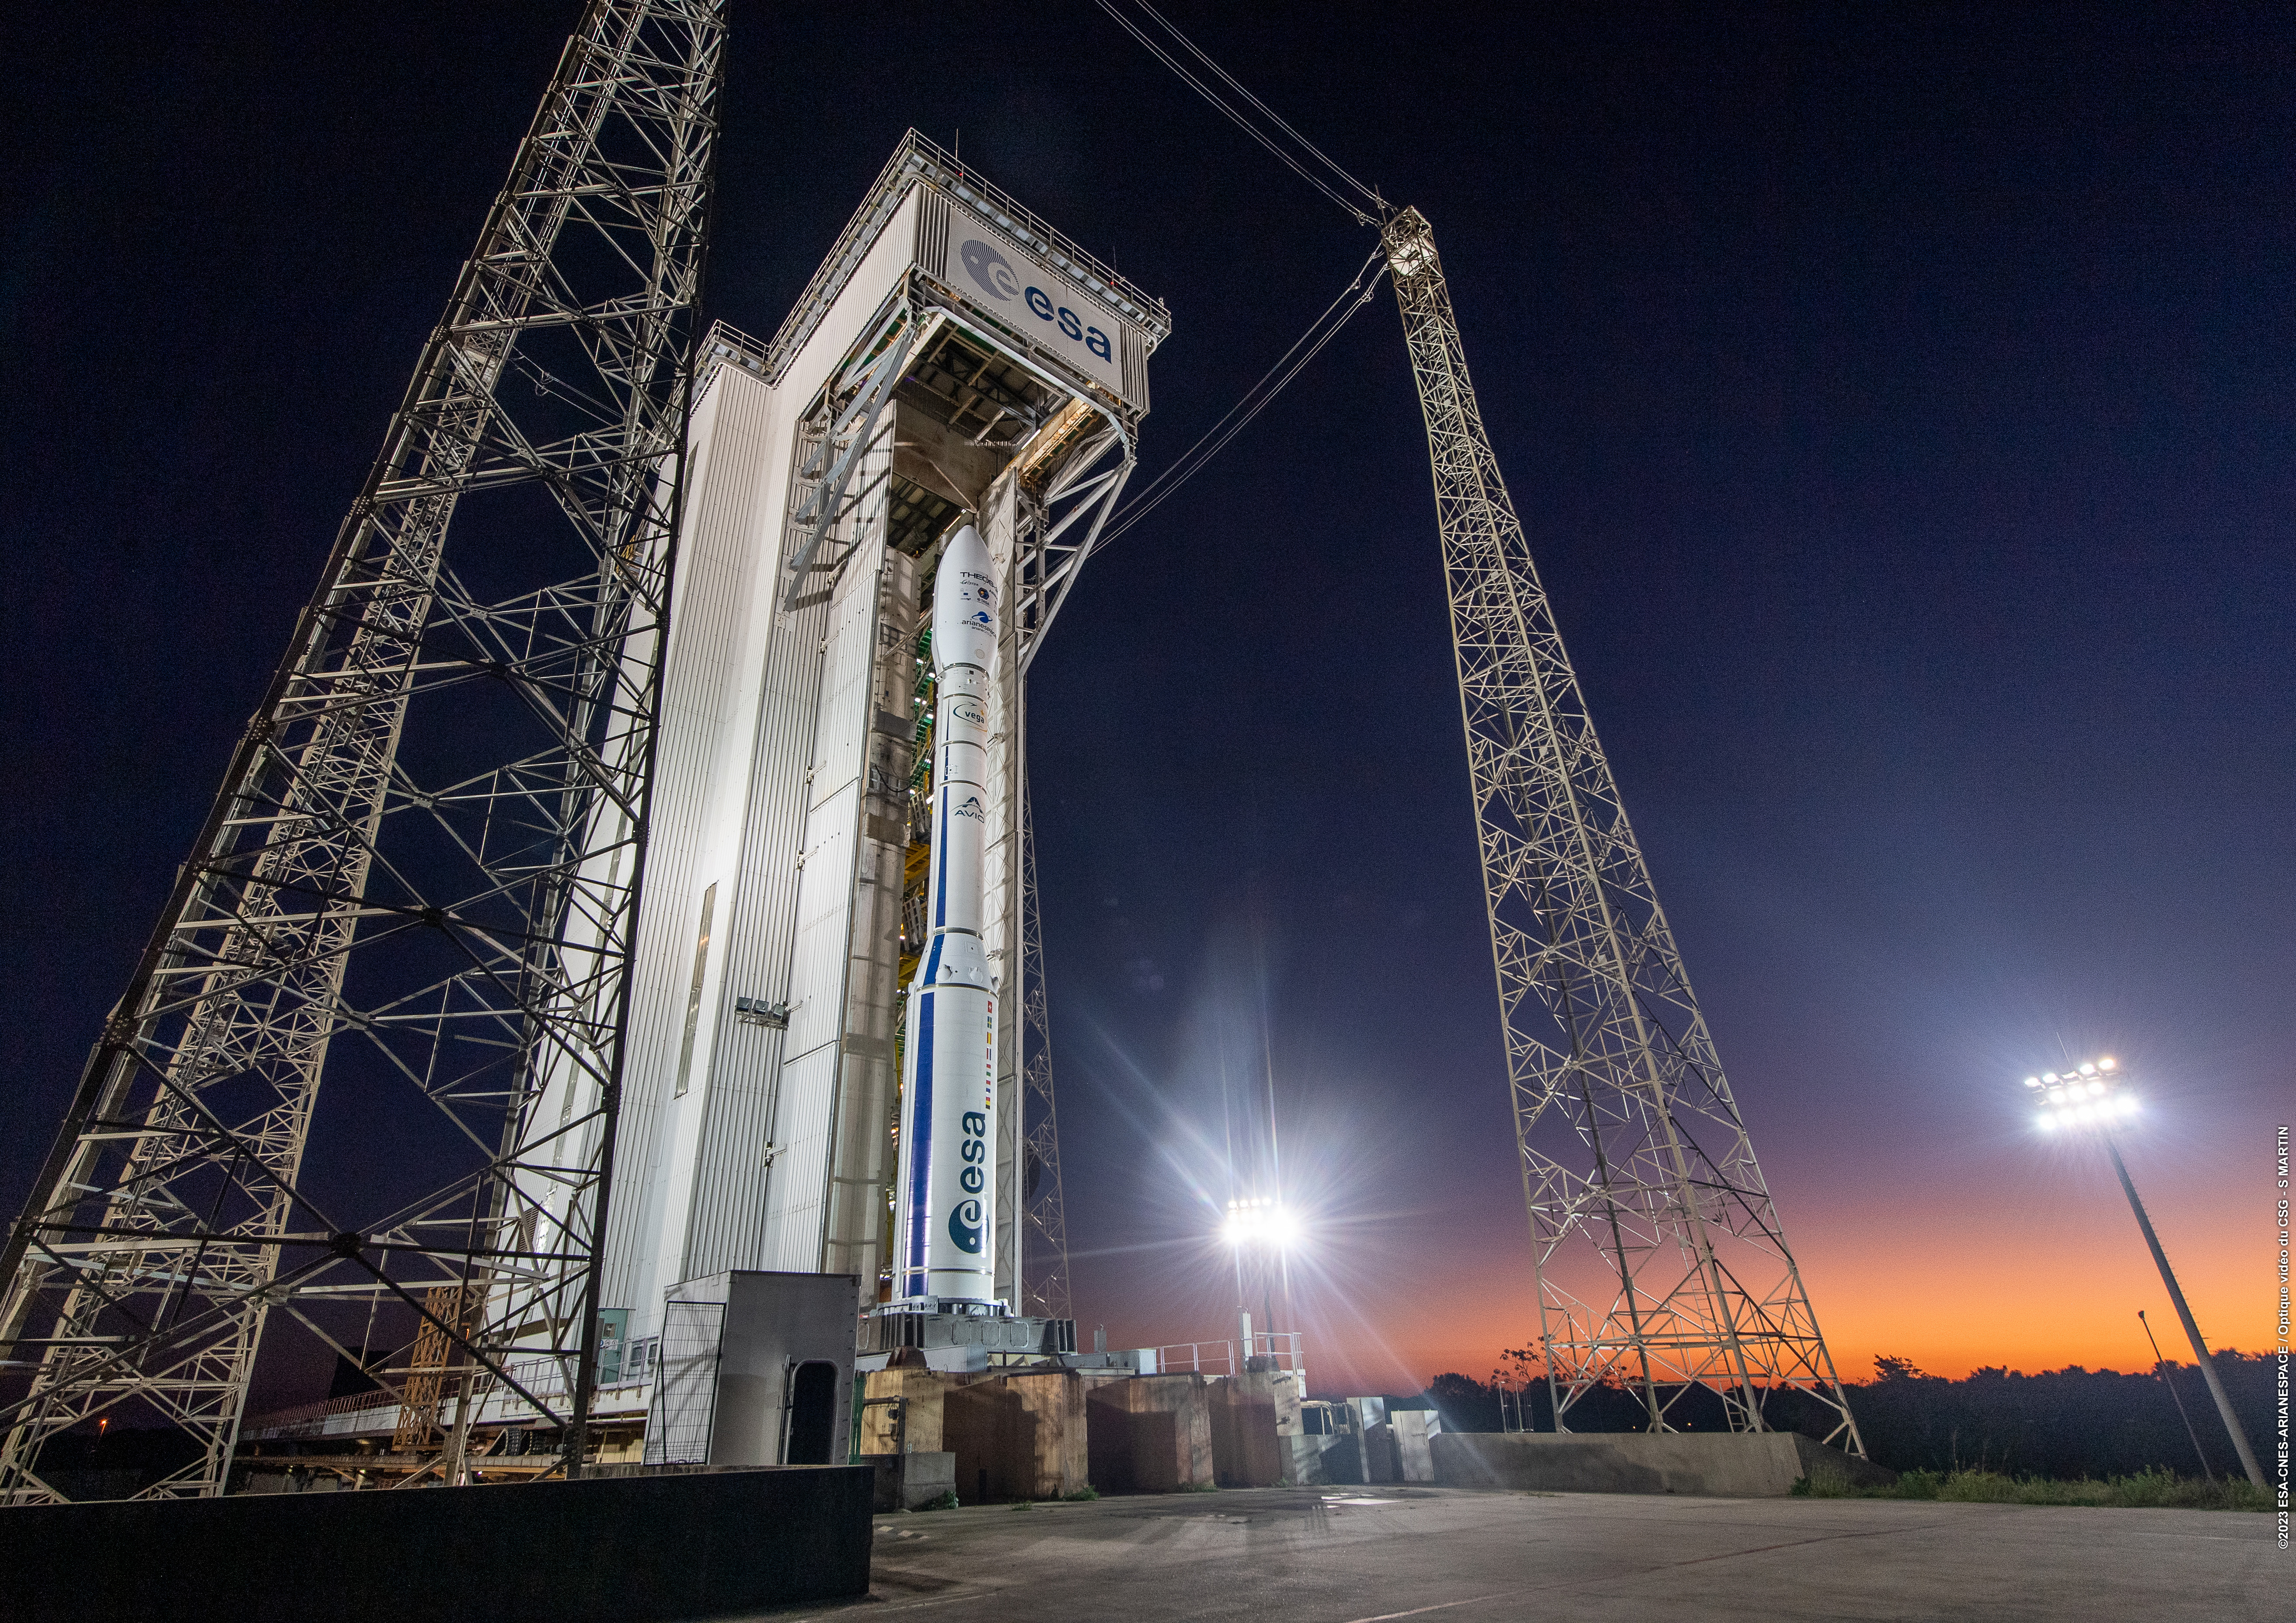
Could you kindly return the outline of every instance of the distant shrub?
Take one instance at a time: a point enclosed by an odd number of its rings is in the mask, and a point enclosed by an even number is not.
[[[1944,1471],[1909,1470],[1889,1486],[1857,1487],[1840,1473],[1820,1470],[1794,1486],[1796,1496],[1825,1498],[1884,1498],[1949,1502],[2134,1508],[2181,1508],[2259,1512],[2272,1508],[2272,1496],[2242,1479],[2211,1482],[2161,1471],[2147,1471],[2117,1478],[2062,1480],[1975,1470]]]

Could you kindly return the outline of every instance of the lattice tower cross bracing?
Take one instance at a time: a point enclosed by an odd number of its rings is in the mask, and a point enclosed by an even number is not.
[[[58,1498],[35,1468],[46,1439],[95,1416],[159,1419],[189,1434],[195,1457],[144,1496],[213,1496],[224,1488],[260,1338],[284,1320],[343,1357],[337,1308],[381,1299],[414,1316],[462,1391],[479,1377],[519,1391],[562,1427],[578,1470],[597,1351],[595,1304],[641,882],[722,77],[724,24],[718,0],[593,0],[577,27],[267,691],[81,1082],[0,1264],[8,1381],[0,1389],[0,1496],[15,1504]],[[323,1077],[406,1135],[388,1150],[354,1135],[355,1169],[305,1166]],[[514,1340],[549,1366],[548,1396],[502,1366]],[[567,1101],[545,1128],[535,1115],[554,1080]],[[496,1316],[433,1310],[478,1299]]]
[[[1696,1385],[1720,1394],[1734,1430],[1766,1430],[1765,1398],[1789,1388],[1831,1411],[1830,1441],[1862,1455],[1862,1445],[1741,1115],[1719,1063],[1558,632],[1482,422],[1430,225],[1414,209],[1390,215],[1382,234],[1426,425],[1515,1124],[1538,1281],[1540,1340],[1559,1430],[1587,1391],[1614,1380],[1639,1393],[1653,1430],[1672,1429],[1671,1410]]]

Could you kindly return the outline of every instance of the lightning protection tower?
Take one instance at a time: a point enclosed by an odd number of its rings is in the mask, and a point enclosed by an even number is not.
[[[418,1327],[412,1366],[378,1373],[403,1399],[402,1439],[453,1452],[432,1429],[445,1398],[487,1371],[562,1428],[569,1472],[579,1471],[597,1353],[597,1262],[611,1179],[687,422],[726,33],[719,0],[592,0],[571,38],[295,631],[81,1083],[1,1263],[0,1498],[27,1504],[62,1498],[38,1475],[41,1445],[67,1428],[104,1414],[181,1428],[194,1457],[144,1497],[221,1493],[266,1324],[307,1334],[336,1354],[376,1303]],[[545,1081],[566,1078],[549,1122],[534,1119]],[[545,1367],[505,1371],[500,1351],[514,1342]]]
[[[1389,217],[1382,237],[1425,418],[1516,1127],[1539,1284],[1541,1341],[1559,1430],[1589,1389],[1614,1381],[1638,1394],[1652,1430],[1671,1430],[1683,1397],[1699,1386],[1720,1394],[1734,1430],[1766,1430],[1765,1397],[1792,1388],[1831,1412],[1830,1441],[1861,1455],[1862,1445],[1765,1181],[1614,783],[1484,429],[1429,223],[1414,209]]]

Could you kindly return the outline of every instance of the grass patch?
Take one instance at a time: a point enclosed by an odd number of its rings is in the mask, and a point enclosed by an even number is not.
[[[2015,1477],[1990,1471],[1963,1470],[1945,1472],[1917,1471],[1903,1472],[1893,1485],[1857,1487],[1838,1472],[1820,1471],[1793,1485],[1796,1496],[2130,1508],[2181,1508],[2259,1512],[2272,1508],[2271,1496],[2242,1478],[2210,1482],[2160,1470],[2103,1480],[2059,1480],[2036,1477]]]
[[[1177,1491],[1198,1493],[1212,1493],[1220,1491],[1216,1483],[1189,1483],[1181,1485]]]
[[[1098,1489],[1088,1483],[1078,1489],[1061,1496],[1063,1500],[1070,1502],[1082,1502],[1097,1500],[1101,1496]]]
[[[955,1492],[952,1488],[916,1507],[921,1512],[952,1510],[959,1507],[960,1502]]]
[[[1020,1501],[1009,1506],[1010,1510],[1017,1512],[1033,1510],[1034,1506],[1033,1501]]]

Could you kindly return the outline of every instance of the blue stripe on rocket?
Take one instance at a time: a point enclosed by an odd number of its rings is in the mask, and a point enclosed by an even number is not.
[[[916,1140],[911,1151],[910,1228],[907,1237],[907,1266],[910,1275],[910,1295],[922,1294],[924,1289],[925,1249],[931,1214],[930,1185],[931,1136],[933,998],[929,985],[916,998],[917,1030],[916,1063],[914,1077],[916,1107],[912,1116],[912,1129]]]

